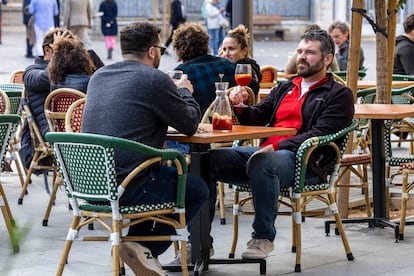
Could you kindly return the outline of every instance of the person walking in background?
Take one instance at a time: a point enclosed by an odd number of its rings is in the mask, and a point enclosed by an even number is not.
[[[218,50],[221,45],[225,35],[225,31],[224,27],[228,27],[228,21],[224,17],[224,13],[225,9],[219,5],[219,0],[209,0],[206,4],[205,9],[207,17],[207,29],[210,36],[210,46],[213,55],[218,55]]]
[[[255,96],[257,96],[260,88],[259,84],[262,78],[260,67],[254,59],[252,59],[250,50],[249,42],[250,38],[250,34],[248,30],[244,25],[240,24],[239,26],[229,31],[227,35],[224,39],[221,47],[219,50],[219,56],[226,58],[236,64],[251,64],[252,70],[252,80],[248,86],[253,90]]]
[[[328,30],[330,35],[334,41],[337,49],[335,55],[340,71],[347,71],[347,64],[349,48],[349,38],[350,30],[348,24],[344,22],[339,21],[335,21],[329,26]],[[361,46],[360,53],[359,70],[363,69],[364,55],[362,47]]]
[[[404,33],[396,38],[396,42],[394,58],[394,66],[393,73],[396,74],[410,75],[414,75],[414,63],[413,59],[414,55],[414,13],[406,17],[403,24]]]
[[[56,0],[58,8],[58,14],[55,16],[54,17],[55,28],[59,28],[60,26],[60,0]]]
[[[87,30],[91,28],[92,16],[92,5],[90,0],[67,0],[65,4],[64,11],[64,27],[70,30],[84,43],[86,47],[90,47],[91,45],[87,32]]]
[[[23,3],[23,7],[22,11],[23,17],[23,24],[25,25],[26,31],[26,53],[25,57],[28,58],[34,58],[32,48],[33,50],[34,38],[34,33],[32,32],[33,28],[32,27],[34,26],[29,26],[30,19],[32,19],[32,14],[29,13],[29,9],[30,1],[32,0],[24,0]]]
[[[2,4],[7,4],[7,0],[1,0],[0,5],[0,44],[2,44],[2,6],[1,8]]]
[[[232,11],[232,0],[227,0],[227,2],[225,8],[225,14],[229,20],[230,28],[233,28]]]
[[[115,0],[105,0],[100,3],[99,10],[102,13],[101,18],[101,30],[105,40],[105,44],[107,51],[107,59],[112,59],[112,54],[116,44],[116,38],[118,31],[118,26],[116,18],[117,18],[118,10],[117,4]]]
[[[34,22],[35,42],[34,47],[36,56],[43,56],[43,39],[48,32],[54,28],[54,16],[58,16],[58,8],[56,0],[31,0],[28,12],[34,16]]]
[[[168,48],[172,41],[173,33],[178,27],[181,24],[186,22],[186,14],[184,5],[182,4],[180,0],[173,0],[171,3],[171,8],[170,23],[172,28],[171,33],[165,44],[165,47]]]

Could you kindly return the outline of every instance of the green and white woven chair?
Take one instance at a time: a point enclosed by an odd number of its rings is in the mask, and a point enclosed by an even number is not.
[[[185,157],[177,151],[156,149],[134,141],[109,136],[80,133],[47,133],[46,138],[53,146],[58,165],[61,172],[66,192],[73,210],[73,219],[66,240],[56,275],[61,275],[68,258],[72,243],[77,238],[82,227],[96,221],[111,233],[102,237],[83,237],[82,241],[112,241],[112,275],[118,276],[120,272],[119,249],[120,241],[179,241],[181,248],[186,248],[187,236],[185,216],[185,189],[187,174],[187,167]],[[165,202],[160,204],[129,206],[120,205],[119,200],[130,181],[147,167],[166,160],[172,160],[178,171],[177,196],[175,202]],[[114,154],[115,150],[130,151],[148,156],[148,159],[135,168],[119,185],[116,181],[116,176]],[[176,229],[176,235],[162,236],[126,236],[122,235],[122,229],[149,220],[170,225]],[[183,275],[188,275],[185,249],[181,260]],[[103,218],[112,219],[111,224],[103,222]],[[130,221],[124,224],[124,220]]]
[[[20,122],[20,116],[13,114],[0,114],[0,140],[1,144],[0,159],[3,163],[6,151],[10,142],[13,138],[17,126]],[[19,250],[17,231],[15,221],[10,210],[6,196],[0,181],[0,208],[2,212],[5,222],[6,227],[8,231],[13,249],[14,252],[18,252]]]
[[[309,138],[301,144],[296,154],[295,182],[293,187],[289,188],[285,188],[280,191],[279,204],[283,204],[291,209],[292,221],[292,252],[296,252],[296,257],[295,272],[301,272],[301,230],[302,216],[321,215],[320,211],[306,211],[306,207],[311,201],[318,200],[327,205],[327,209],[324,213],[328,215],[334,215],[337,227],[343,243],[348,260],[353,260],[354,258],[348,243],[336,203],[336,183],[339,173],[341,158],[346,148],[349,134],[357,128],[359,124],[358,121],[354,121],[351,125],[344,129],[335,133],[329,135]],[[309,159],[312,154],[322,147],[332,147],[336,156],[334,165],[329,173],[328,183],[320,183],[313,185],[305,185],[305,178]],[[233,211],[233,218],[234,230],[232,247],[230,251],[229,257],[234,258],[238,235],[238,215],[243,213],[241,205],[245,204],[248,199],[239,200],[238,192],[243,191],[251,191],[247,186],[235,186],[236,188]],[[334,141],[340,141],[339,146]]]

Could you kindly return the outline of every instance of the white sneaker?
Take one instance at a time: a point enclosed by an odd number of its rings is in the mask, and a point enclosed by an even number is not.
[[[121,260],[127,264],[136,275],[145,276],[165,276],[166,274],[162,269],[161,265],[157,259],[153,257],[150,250],[136,242],[123,242],[120,246],[119,253]]]
[[[263,259],[267,257],[274,249],[274,243],[266,239],[251,239],[247,244],[247,249],[241,254],[242,258],[247,259]]]
[[[179,250],[176,256],[169,261],[166,265],[167,266],[181,266],[181,250]],[[187,257],[186,255],[187,260],[187,264],[191,264],[191,243],[187,243],[186,249],[187,251]],[[214,254],[214,248],[211,247],[210,250],[210,256],[211,258]]]

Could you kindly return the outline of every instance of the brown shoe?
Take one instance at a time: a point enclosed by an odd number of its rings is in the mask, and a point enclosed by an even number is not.
[[[150,250],[136,242],[123,242],[120,246],[119,254],[122,261],[126,263],[136,275],[145,276],[164,276],[166,275],[157,259],[153,257]]]

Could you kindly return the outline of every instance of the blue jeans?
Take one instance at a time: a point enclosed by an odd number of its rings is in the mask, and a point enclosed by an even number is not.
[[[232,184],[250,186],[252,191],[255,214],[253,226],[252,238],[274,240],[276,235],[275,221],[277,214],[277,201],[281,187],[286,187],[293,186],[295,173],[295,153],[288,150],[280,150],[262,153],[256,155],[250,160],[247,174],[246,169],[246,163],[249,158],[259,147],[235,147],[233,148],[218,148],[210,151],[210,185],[219,180],[223,182]],[[312,172],[308,171],[306,177],[306,184],[312,184],[318,183],[321,179]],[[214,207],[210,206],[210,212],[214,212]]]
[[[150,171],[150,176],[142,185],[132,200],[127,203],[131,205],[140,204],[154,204],[167,201],[175,201],[177,191],[176,187],[177,175],[177,171],[174,167],[160,166],[156,166]],[[187,181],[185,198],[186,216],[187,225],[208,198],[209,192],[206,184],[201,178],[188,174]],[[151,221],[147,221],[130,227],[128,233],[129,236],[153,235],[164,235],[176,233],[173,227],[165,224],[155,223]],[[139,242],[150,250],[155,258],[166,251],[171,244],[171,241],[161,241],[159,242]]]
[[[212,55],[217,56],[219,47],[220,47],[225,35],[225,30],[221,27],[217,29],[208,29],[208,33],[210,36],[210,47],[212,51]]]

